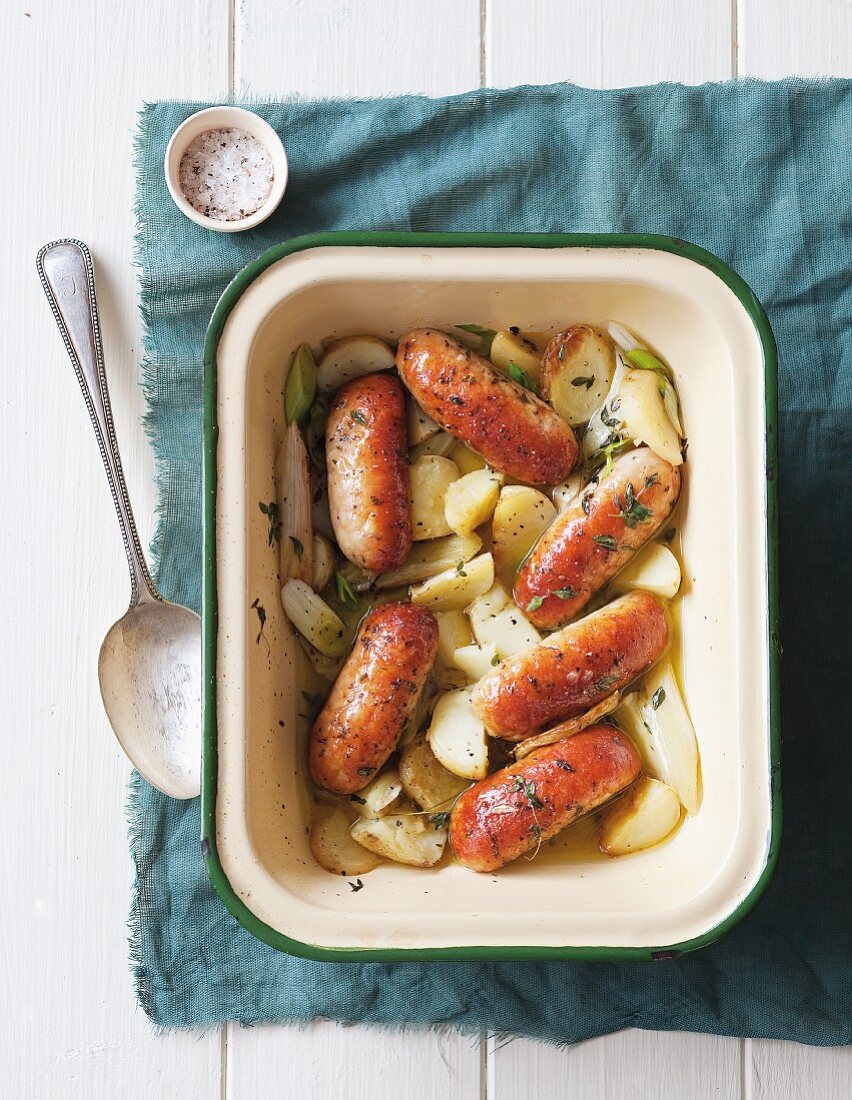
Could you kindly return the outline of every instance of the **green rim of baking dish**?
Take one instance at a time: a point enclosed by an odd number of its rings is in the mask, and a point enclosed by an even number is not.
[[[264,943],[295,956],[321,961],[392,962],[466,960],[664,960],[711,944],[744,918],[765,891],[777,863],[781,832],[778,608],[777,353],[774,337],[763,308],[745,281],[718,257],[693,244],[668,236],[639,234],[551,234],[340,232],[303,236],[268,249],[248,265],[228,284],[212,315],[204,344],[203,515],[203,694],[202,852],[212,884],[226,907],[247,930]],[[260,920],[237,896],[224,871],[217,850],[215,825],[218,763],[216,677],[218,615],[215,524],[217,485],[217,348],[227,318],[249,285],[271,265],[290,255],[310,249],[331,246],[417,248],[649,248],[683,257],[709,269],[731,289],[749,316],[758,335],[763,352],[766,431],[765,452],[768,623],[766,641],[768,651],[771,826],[765,866],[750,893],[729,916],[701,935],[683,942],[658,947],[556,946],[480,946],[433,948],[328,948],[292,939]]]

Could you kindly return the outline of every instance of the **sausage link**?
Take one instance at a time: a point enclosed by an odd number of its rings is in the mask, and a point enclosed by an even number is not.
[[[524,759],[481,780],[463,792],[454,806],[450,818],[449,841],[456,858],[468,869],[480,872],[494,871],[545,842],[577,819],[595,809],[625,789],[637,778],[642,768],[639,753],[625,735],[612,726],[600,724],[534,752]]]
[[[649,592],[638,590],[621,597],[597,611],[551,635],[535,647],[507,659],[478,682],[472,693],[473,707],[492,735],[519,742],[556,722],[581,714],[615,691],[621,690],[663,656],[669,641],[668,624],[662,603]]]
[[[402,379],[418,403],[442,428],[474,450],[491,466],[514,478],[535,485],[555,483],[567,476],[576,463],[579,446],[571,429],[550,406],[500,373],[487,361],[440,331],[424,329],[411,332],[398,345],[396,361]]]
[[[363,620],[352,652],[338,676],[328,699],[313,725],[310,743],[310,771],[316,783],[327,790],[341,794],[351,794],[366,786],[395,750],[406,723],[414,712],[437,653],[438,628],[434,616],[424,608],[406,602],[384,604],[370,612]]]
[[[383,571],[400,565],[408,555],[412,542],[411,500],[407,445],[407,428],[404,391],[399,379],[388,373],[375,373],[352,380],[337,391],[329,410],[326,429],[326,454],[330,516],[336,540],[347,558],[364,569]]]
[[[592,482],[577,502],[558,516],[536,544],[519,571],[514,590],[516,600],[536,626],[545,629],[557,629],[578,614],[596,591],[603,587],[658,530],[672,512],[680,491],[681,471],[647,448],[639,448],[617,459],[606,479]]]

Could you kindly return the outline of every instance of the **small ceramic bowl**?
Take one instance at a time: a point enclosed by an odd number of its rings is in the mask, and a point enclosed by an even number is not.
[[[243,108],[232,106],[218,106],[204,109],[192,115],[181,124],[170,139],[165,155],[164,168],[167,185],[174,202],[187,217],[199,225],[217,232],[233,233],[252,228],[266,220],[278,206],[286,188],[288,176],[288,162],[284,146],[276,131],[260,116]],[[271,191],[265,202],[252,214],[242,219],[227,221],[209,218],[192,206],[181,190],[179,178],[180,163],[184,153],[193,140],[203,132],[222,128],[235,128],[245,131],[255,138],[265,147],[273,161],[273,179]]]

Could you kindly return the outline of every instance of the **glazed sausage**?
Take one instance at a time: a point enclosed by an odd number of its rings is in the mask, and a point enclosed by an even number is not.
[[[345,556],[363,569],[382,571],[399,566],[408,555],[412,542],[411,497],[407,447],[407,427],[404,390],[397,378],[388,373],[375,373],[352,380],[337,391],[329,410],[326,429],[326,454],[330,516],[336,540]]]
[[[468,869],[480,872],[494,871],[550,839],[578,818],[602,805],[630,785],[641,772],[641,759],[634,745],[617,728],[597,724],[567,739],[535,751],[523,760],[488,776],[463,792],[454,806],[450,818],[449,841],[456,858]]]
[[[678,498],[681,482],[680,470],[646,448],[639,448],[619,458],[606,478],[591,483],[576,503],[557,516],[523,563],[516,580],[514,594],[519,605],[538,628],[557,629],[577,615],[595,592],[602,588],[659,529],[671,513]]]
[[[551,635],[533,648],[506,659],[477,683],[471,698],[477,714],[492,734],[511,741],[522,740],[557,722],[581,714],[615,691],[622,689],[659,659],[668,647],[669,635],[667,619],[661,602],[652,594],[638,590],[621,597],[597,611]]]
[[[351,794],[366,786],[394,751],[408,719],[414,712],[437,653],[438,628],[435,618],[428,610],[407,602],[384,604],[370,612],[362,622],[354,647],[311,731],[310,750],[310,771],[316,783],[327,790],[341,794]]]
[[[442,428],[474,450],[491,466],[514,478],[535,485],[555,483],[566,477],[577,461],[578,446],[572,430],[552,408],[519,385],[502,375],[488,362],[442,332],[425,329],[411,332],[398,345],[396,361],[400,375],[418,403]]]

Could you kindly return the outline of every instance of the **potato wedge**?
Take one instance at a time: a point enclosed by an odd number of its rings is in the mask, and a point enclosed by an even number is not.
[[[615,370],[614,352],[609,342],[588,325],[574,325],[553,337],[545,352],[541,364],[541,394],[570,425],[575,426],[588,422],[608,393]]]
[[[435,756],[424,734],[419,734],[402,751],[398,764],[399,775],[405,795],[425,811],[449,811],[453,800],[470,784],[446,769]]]
[[[675,789],[682,804],[690,815],[696,813],[700,803],[699,755],[695,732],[670,663],[666,661],[647,674],[640,690],[627,696],[615,713],[616,719],[634,741],[642,754],[646,769],[652,775]]]
[[[466,674],[469,683],[474,683],[493,670],[500,660],[497,654],[496,646],[492,643],[481,645],[475,643],[456,650],[454,657],[454,664]]]
[[[438,699],[427,734],[427,740],[435,756],[444,767],[455,775],[464,779],[475,780],[484,778],[488,770],[488,736],[484,726],[473,709],[468,689],[461,689],[449,692]]]
[[[533,341],[520,332],[516,334],[505,329],[496,334],[492,342],[490,356],[491,362],[506,374],[510,374],[512,364],[527,375],[534,384],[539,382],[542,354]]]
[[[328,658],[339,658],[347,647],[345,624],[318,595],[303,581],[291,577],[281,588],[281,600],[285,614],[297,631],[314,647]]]
[[[414,399],[408,394],[407,401],[408,447],[414,447],[424,442],[440,431],[440,426],[426,414]]]
[[[395,768],[387,768],[366,787],[355,794],[349,796],[349,800],[354,804],[357,812],[363,818],[371,818],[380,817],[392,812],[399,801],[402,790],[401,778]]]
[[[653,778],[642,775],[628,792],[610,807],[603,810],[600,831],[600,848],[609,856],[619,856],[653,847],[671,834],[681,819],[681,805],[677,793],[672,787]]]
[[[536,489],[520,485],[502,487],[492,519],[492,539],[495,567],[502,582],[512,587],[518,569],[535,543],[557,514],[556,508],[545,494]]]
[[[482,547],[482,540],[476,533],[466,536],[451,535],[444,538],[427,541],[414,545],[407,559],[401,566],[377,576],[373,583],[378,590],[398,588],[418,583],[443,572],[451,567],[455,568],[469,561]]]
[[[446,521],[450,529],[461,535],[467,535],[491,518],[497,504],[504,475],[500,472],[485,468],[471,472],[447,485],[444,501]]]
[[[482,458],[463,443],[457,442],[455,446],[450,452],[449,456],[456,464],[462,476],[486,468],[486,463]]]
[[[336,562],[336,554],[331,543],[325,536],[315,533],[312,540],[312,571],[311,586],[315,592],[319,592],[326,587],[334,575]]]
[[[499,661],[532,648],[541,641],[541,635],[514,602],[510,601],[504,608],[479,622],[475,631],[478,643],[483,647],[493,646]]]
[[[342,808],[337,808],[328,816],[314,824],[311,830],[309,843],[312,854],[317,863],[325,870],[338,876],[351,877],[363,875],[375,869],[381,861],[374,852],[370,851],[351,838],[350,831],[350,822]]]
[[[468,646],[474,641],[467,618],[461,609],[435,613],[438,626],[438,656],[448,666],[454,666],[454,657],[456,650]]]
[[[613,587],[620,591],[627,591],[633,589],[644,589],[666,599],[673,599],[678,593],[681,583],[681,570],[678,560],[669,548],[658,542],[652,542],[642,549],[613,580]]]
[[[485,553],[465,563],[461,563],[411,588],[411,601],[437,611],[461,609],[490,588],[494,580],[494,565],[491,553]]]
[[[423,541],[447,535],[453,530],[445,517],[445,498],[449,487],[460,479],[458,467],[449,458],[436,455],[425,455],[409,466],[412,502],[412,533],[414,541]]]
[[[323,394],[331,394],[347,381],[363,375],[394,368],[395,364],[393,349],[384,341],[372,335],[348,336],[332,343],[324,352],[317,366],[316,382],[318,391]]]
[[[472,602],[467,611],[474,637],[478,641],[485,636],[489,622],[501,611],[512,602],[511,598],[505,587],[499,582],[495,582],[490,589]]]
[[[356,842],[377,855],[395,862],[417,867],[432,867],[442,858],[447,839],[447,829],[440,827],[425,814],[417,813],[410,804],[402,803],[394,813],[384,817],[357,821],[351,828],[351,837]]]
[[[618,409],[614,414],[624,423],[623,431],[637,443],[643,442],[661,457],[674,465],[682,464],[680,438],[666,407],[664,387],[671,385],[651,370],[635,369],[627,371],[621,381],[618,392]]]

